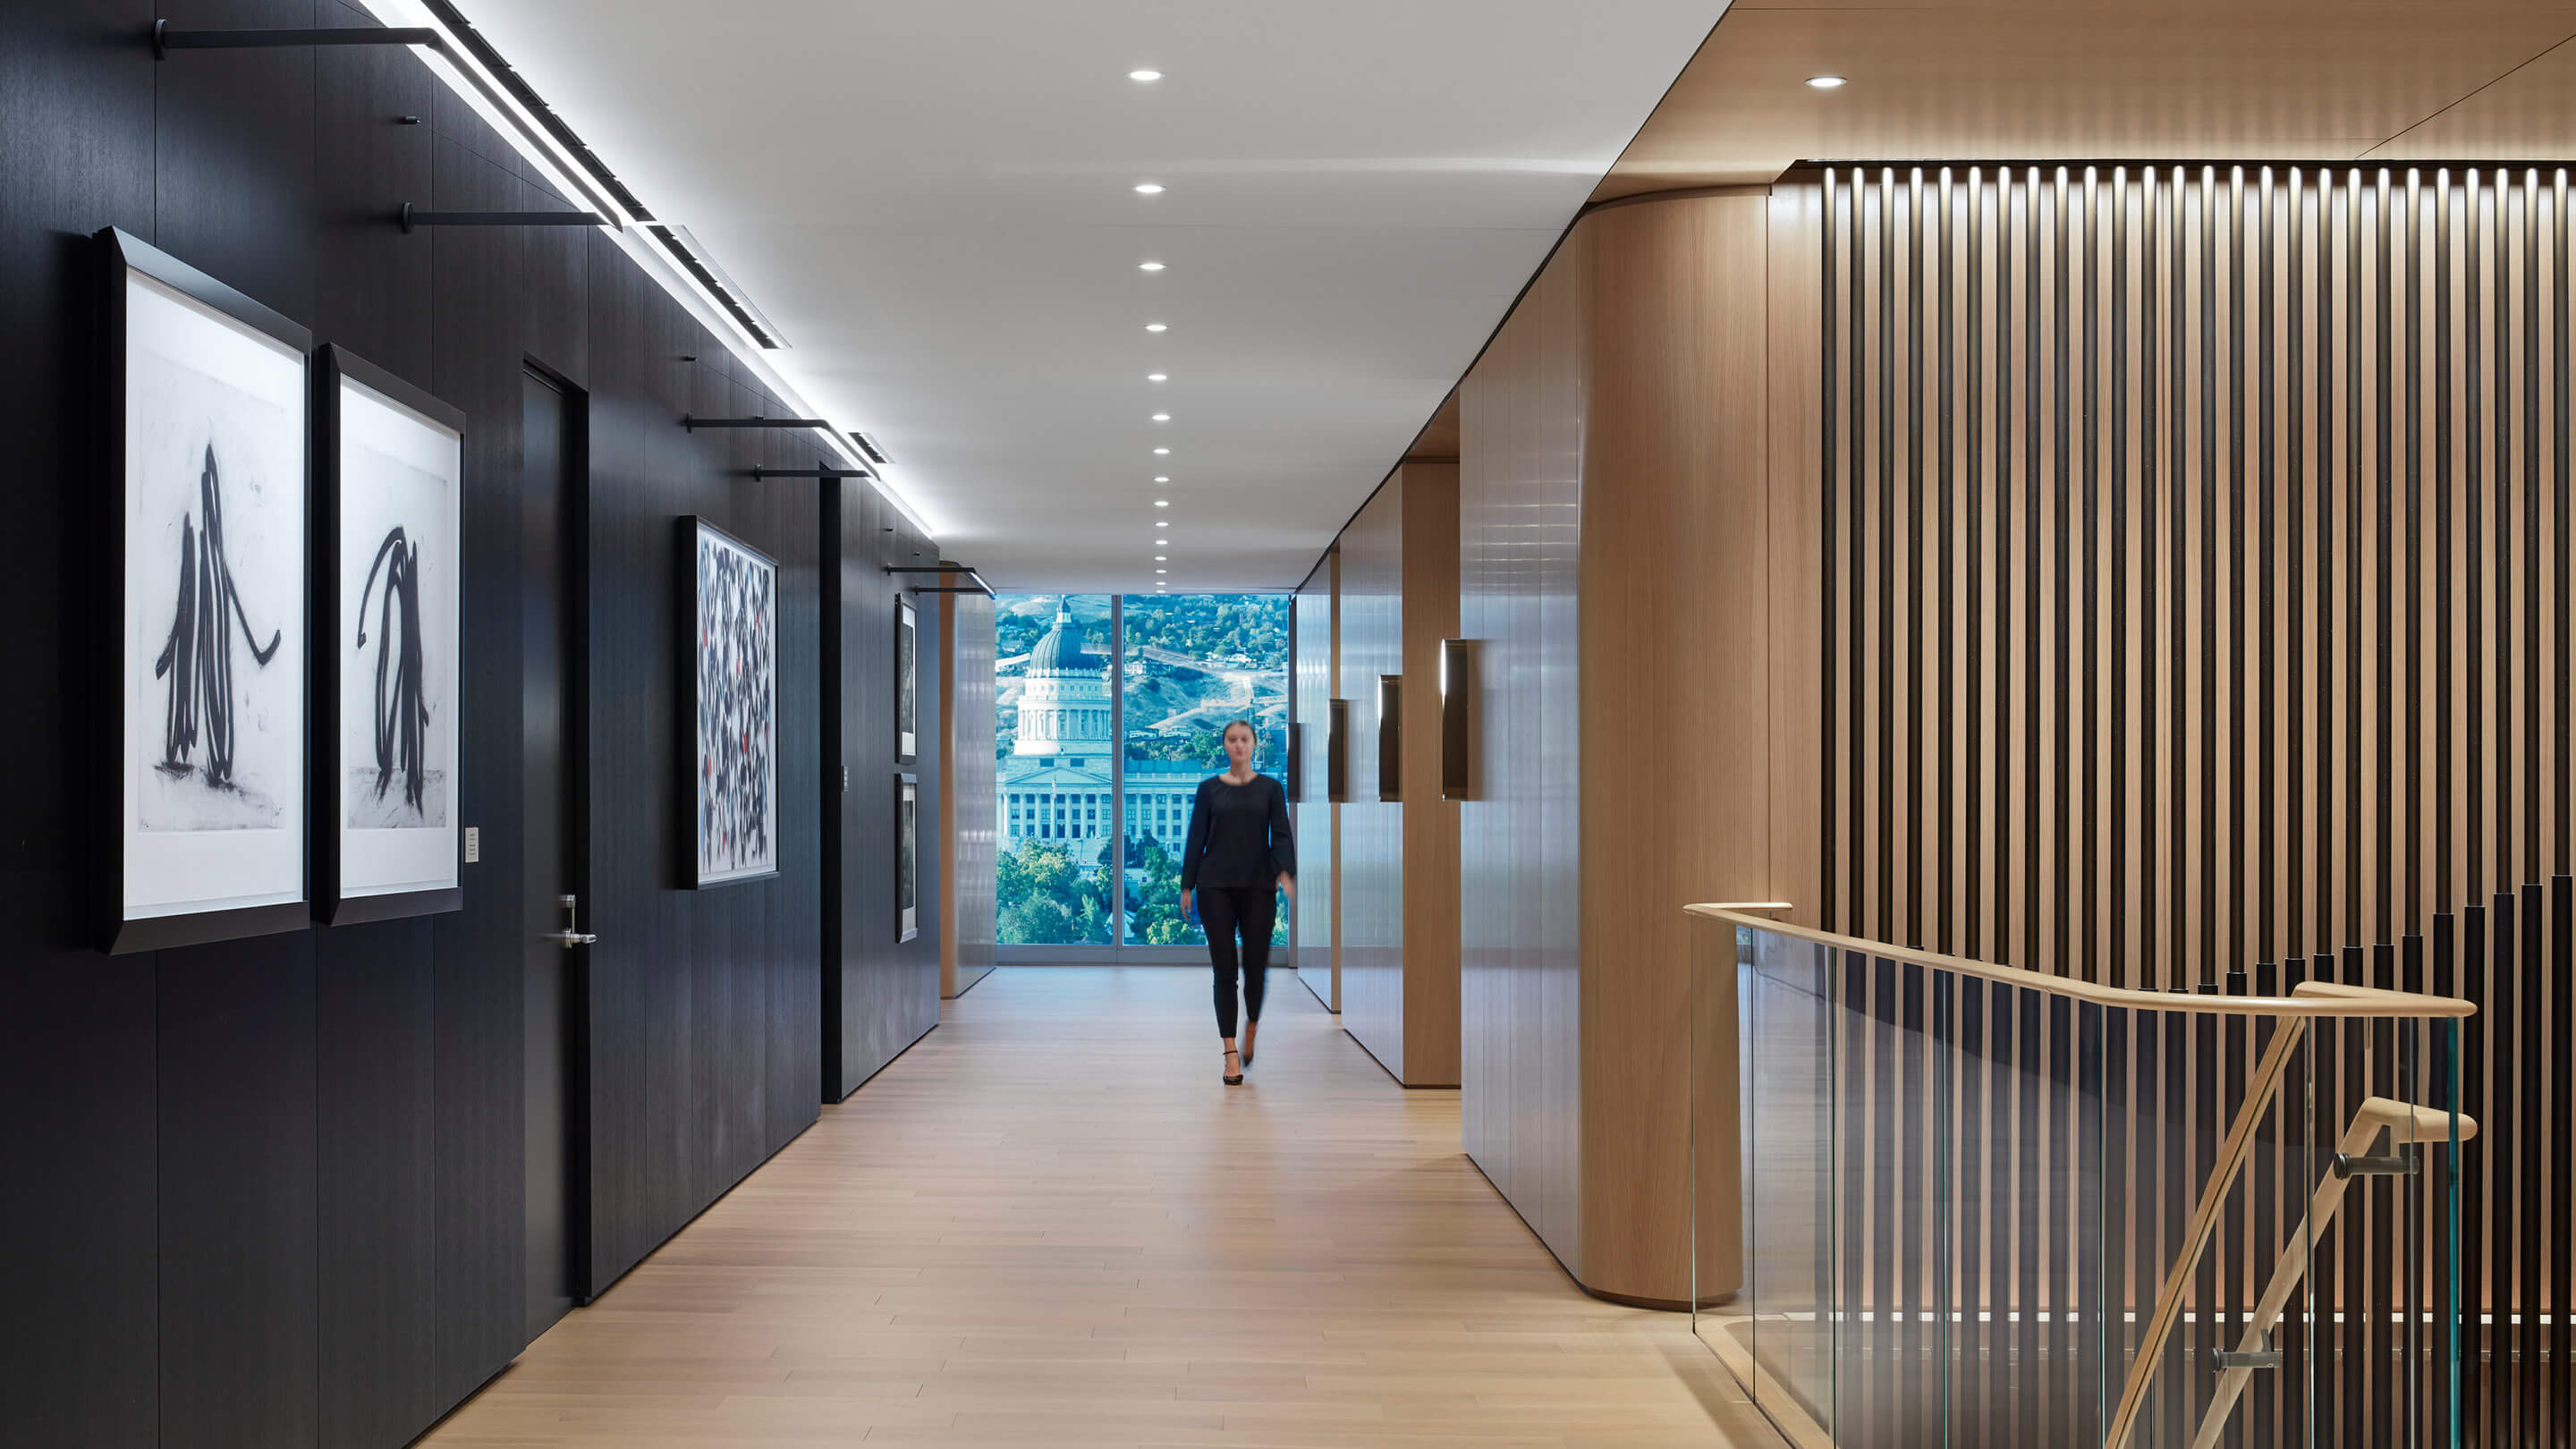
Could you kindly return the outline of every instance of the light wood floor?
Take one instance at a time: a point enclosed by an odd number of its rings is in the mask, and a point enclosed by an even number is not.
[[[1459,1094],[1399,1089],[1286,972],[1274,972],[1260,1055],[1243,1088],[1223,1088],[1204,971],[1005,967],[947,1006],[946,1023],[610,1291],[530,1347],[515,1367],[423,1442],[435,1448],[638,1445],[662,1449],[774,1449],[880,1441],[1002,1446],[1524,1446],[1528,1449],[1778,1445],[1681,1316],[1611,1306],[1580,1293],[1459,1150]]]

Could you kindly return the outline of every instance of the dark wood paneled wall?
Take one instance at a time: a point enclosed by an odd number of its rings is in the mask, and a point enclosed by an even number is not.
[[[997,934],[997,773],[991,766],[996,754],[995,600],[982,594],[941,595],[940,618],[943,764],[939,811],[946,889],[942,892],[941,995],[951,998],[970,988],[995,966]]]
[[[828,498],[821,536],[840,539],[841,557],[823,613],[831,633],[825,652],[838,661],[838,681],[825,723],[827,798],[839,824],[825,869],[840,887],[827,906],[823,951],[824,1087],[832,1101],[848,1095],[940,1022],[940,851],[938,835],[941,719],[938,595],[910,595],[910,587],[940,579],[938,575],[889,575],[886,568],[928,566],[938,562],[938,548],[864,480],[851,480]],[[895,778],[900,772],[918,776],[917,892],[919,936],[899,941],[894,853]],[[893,710],[895,600],[900,592],[916,604],[918,679],[917,757],[899,757]]]
[[[20,777],[0,813],[0,1105],[0,1297],[20,1308],[0,1330],[10,1392],[0,1440],[35,1445],[391,1449],[509,1363],[526,1335],[520,756],[520,374],[532,360],[570,384],[587,416],[591,876],[584,915],[599,931],[588,1004],[591,1286],[604,1286],[813,1118],[822,1095],[819,961],[824,900],[822,565],[830,547],[811,484],[749,484],[736,471],[756,460],[811,466],[810,440],[681,432],[679,414],[776,410],[779,404],[603,234],[460,229],[399,233],[392,207],[519,210],[564,205],[406,52],[347,49],[183,53],[156,65],[145,38],[156,15],[180,26],[297,27],[372,23],[340,0],[26,0],[0,11],[0,397],[21,478],[5,659],[28,691],[4,727]],[[75,687],[99,639],[66,601],[101,564],[84,520],[101,488],[89,413],[95,230],[113,224],[146,239],[466,410],[463,811],[483,840],[459,913],[108,959],[65,904],[85,899],[88,790],[75,745],[98,728],[96,701]],[[699,894],[677,890],[674,514],[710,515],[781,560],[783,878]],[[880,797],[852,821],[873,841],[890,828]],[[851,685],[881,705],[883,670]]]
[[[2183,985],[2247,965],[2420,933],[2429,917],[2569,868],[2567,185],[2563,171],[2041,168],[1843,172],[1829,177],[1827,468],[1831,477],[1828,921],[1861,935],[2125,984]]]

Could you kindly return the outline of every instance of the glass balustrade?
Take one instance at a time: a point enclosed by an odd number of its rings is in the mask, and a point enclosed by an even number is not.
[[[2459,1444],[2460,1154],[2477,1125],[2459,1112],[2465,1002],[2331,981],[2275,979],[2269,968],[2186,993],[2121,990],[1827,936],[1717,907],[1697,907],[1692,1033],[1694,1330],[1798,1449],[2054,1446],[2450,1446]]]

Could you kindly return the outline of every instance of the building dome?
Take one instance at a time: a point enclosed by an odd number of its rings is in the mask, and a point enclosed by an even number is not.
[[[1068,605],[1061,603],[1054,624],[1034,647],[1027,666],[1030,673],[1079,673],[1096,672],[1098,668],[1089,658],[1082,646],[1081,631],[1074,621]]]

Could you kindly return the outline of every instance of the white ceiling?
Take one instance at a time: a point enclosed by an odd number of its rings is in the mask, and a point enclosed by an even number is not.
[[[463,0],[469,18],[661,218],[688,227],[792,344],[773,360],[810,403],[875,437],[896,461],[888,477],[946,548],[1003,588],[1108,590],[1152,585],[1156,533],[1169,532],[1173,589],[1292,587],[1439,404],[1518,291],[1724,9],[1724,0],[1290,0],[616,0]],[[1144,66],[1167,73],[1150,86],[1124,78]]]

